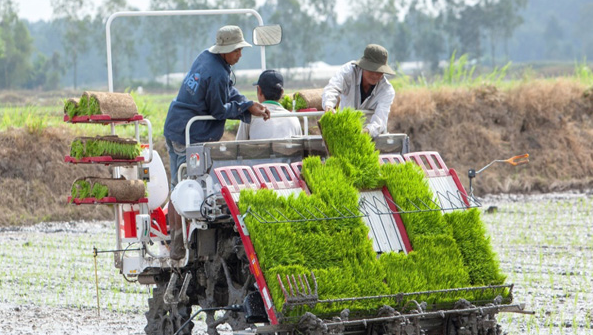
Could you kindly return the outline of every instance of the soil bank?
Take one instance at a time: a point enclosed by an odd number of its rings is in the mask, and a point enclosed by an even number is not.
[[[439,151],[449,168],[454,168],[458,173],[464,186],[468,186],[467,170],[471,168],[478,170],[492,161],[526,153],[530,155],[530,164],[515,167],[505,164],[496,164],[478,175],[473,184],[475,195],[503,193],[539,193],[593,188],[593,119],[593,95],[590,88],[570,79],[530,81],[505,90],[492,86],[481,86],[473,88],[410,89],[398,92],[389,117],[388,131],[392,133],[408,133],[412,151]],[[54,221],[96,219],[111,219],[112,211],[106,206],[81,206],[67,205],[67,200],[73,180],[81,176],[109,177],[109,169],[104,166],[74,166],[64,162],[64,156],[69,153],[71,141],[76,137],[66,127],[44,129],[38,133],[30,133],[23,129],[10,129],[0,133],[0,209],[0,226],[31,224],[43,221]],[[163,139],[157,139],[155,145],[168,170],[168,158]],[[225,134],[225,141],[235,137],[231,134]]]

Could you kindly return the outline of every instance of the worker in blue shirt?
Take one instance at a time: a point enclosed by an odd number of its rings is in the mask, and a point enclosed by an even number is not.
[[[201,53],[194,61],[179,90],[177,97],[171,102],[165,122],[164,133],[170,158],[171,178],[171,191],[178,182],[178,169],[186,160],[185,128],[188,122],[193,116],[212,115],[217,120],[197,121],[192,124],[190,131],[190,143],[219,141],[223,135],[226,119],[238,119],[249,124],[252,115],[261,117],[265,120],[269,119],[270,113],[267,107],[258,102],[250,101],[238,92],[231,77],[231,66],[237,63],[242,55],[242,48],[252,46],[245,41],[241,29],[237,26],[224,26],[217,31],[216,38],[216,44]],[[172,206],[169,206],[169,220],[172,241],[170,258],[179,259],[185,257],[181,227],[181,218]]]

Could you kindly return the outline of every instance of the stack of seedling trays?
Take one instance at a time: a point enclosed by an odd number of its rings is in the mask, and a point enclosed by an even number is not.
[[[131,95],[127,93],[93,92],[85,91],[80,99],[76,98],[66,99],[64,109],[64,121],[72,123],[90,123],[94,122],[104,124],[125,123],[143,120],[142,116],[137,113],[137,107]],[[91,164],[95,163],[115,166],[140,164],[145,161],[142,152],[142,145],[133,139],[121,138],[116,135],[90,137],[82,136],[74,139],[71,144],[70,155],[65,156],[65,162],[77,164]],[[80,177],[73,182],[68,202],[76,204],[106,204],[129,203],[147,203],[145,182],[140,180],[127,180],[123,178]]]
[[[68,199],[69,203],[82,204],[103,204],[126,203],[144,203],[148,202],[146,195],[146,187],[144,182],[140,180],[113,179],[109,178],[87,177],[83,177],[74,181],[71,190],[71,194]]]
[[[97,92],[89,91],[85,91],[80,98],[69,98],[64,101],[64,121],[73,123],[94,122],[102,122],[106,123],[118,121],[119,122],[128,122],[139,121],[144,118],[138,114],[137,107],[132,96],[128,93]]]
[[[145,159],[141,155],[142,146],[133,139],[120,138],[116,135],[110,135],[106,136],[86,137],[77,137],[72,141],[70,155],[65,157],[65,161],[69,163],[101,163],[105,164],[120,163],[120,164],[141,162]]]

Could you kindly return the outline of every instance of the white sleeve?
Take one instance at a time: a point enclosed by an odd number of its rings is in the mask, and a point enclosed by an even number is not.
[[[387,123],[392,103],[395,97],[395,91],[391,84],[388,81],[388,85],[385,90],[378,99],[377,105],[369,123],[365,127],[369,130],[369,134],[374,138],[383,133],[387,132]]]
[[[241,120],[236,136],[236,140],[248,140],[249,134],[249,124],[242,121]]]
[[[352,63],[348,63],[343,66],[340,69],[329,81],[329,82],[324,88],[322,96],[322,107],[324,110],[328,107],[335,108],[337,104],[339,96],[347,91],[349,87],[347,87],[346,80],[347,76],[351,75],[353,67]]]

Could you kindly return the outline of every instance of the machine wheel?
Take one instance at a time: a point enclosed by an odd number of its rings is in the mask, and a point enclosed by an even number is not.
[[[173,335],[186,320],[190,317],[191,311],[191,306],[178,304],[177,308],[168,305],[164,303],[163,298],[166,287],[166,283],[159,283],[153,290],[153,297],[148,300],[149,310],[145,314],[148,323],[144,329],[147,335]],[[191,321],[183,330],[180,334],[190,335],[194,325]]]

